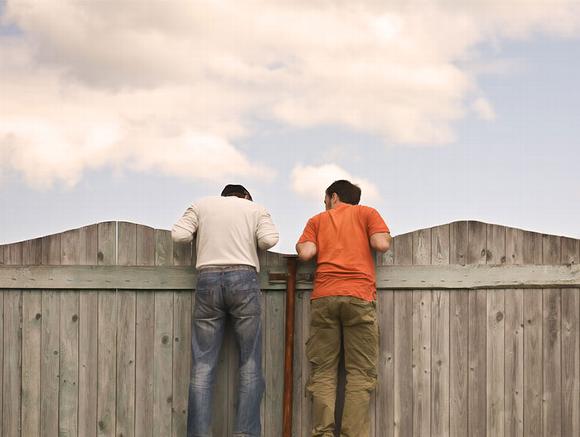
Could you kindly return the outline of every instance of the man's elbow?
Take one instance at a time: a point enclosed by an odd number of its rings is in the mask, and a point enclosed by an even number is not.
[[[278,243],[279,239],[279,235],[277,234],[272,234],[261,237],[258,241],[258,247],[262,250],[267,250],[273,247]]]
[[[383,242],[377,243],[374,249],[379,252],[383,252],[383,253],[388,251],[390,247],[390,243],[389,241],[385,241]]]
[[[187,243],[191,242],[193,238],[192,234],[182,229],[173,227],[171,234],[173,242],[178,243]]]
[[[378,236],[374,238],[371,238],[371,246],[375,251],[380,252],[386,252],[390,249],[391,238],[388,234],[383,236]]]
[[[298,255],[298,259],[303,262],[307,262],[311,260],[315,257],[317,252],[316,247],[317,246],[311,245],[303,245],[299,244],[296,246],[296,250]]]

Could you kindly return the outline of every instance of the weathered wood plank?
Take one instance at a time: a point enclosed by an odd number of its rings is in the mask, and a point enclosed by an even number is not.
[[[562,390],[561,379],[562,375],[561,346],[562,337],[561,326],[562,321],[561,290],[546,288],[543,295],[543,357],[543,422],[544,436],[557,437],[561,435],[562,429]],[[543,264],[557,264],[561,262],[561,239],[558,237],[543,235]]]
[[[40,435],[40,421],[41,399],[40,385],[41,365],[41,330],[42,304],[40,291],[22,291],[22,408],[21,413],[22,435],[35,437]],[[36,239],[25,242],[23,246],[23,264],[31,265],[40,264],[42,257],[42,239]],[[0,354],[0,363],[2,362],[1,353]],[[0,327],[0,338],[2,338]]]
[[[543,345],[542,312],[542,290],[533,290],[524,292],[524,318],[525,322],[524,335],[524,436],[543,436],[542,427],[542,377],[543,373],[542,358]]]
[[[523,437],[524,412],[523,407],[524,385],[524,313],[523,290],[519,289],[505,291],[505,381],[504,393],[505,399],[505,435],[512,437]],[[523,231],[506,228],[506,265],[523,264]]]
[[[505,433],[505,339],[504,335],[505,329],[505,294],[504,290],[489,290],[487,294],[487,413],[487,435],[497,437],[503,437]]]
[[[3,374],[3,405],[2,434],[11,437],[20,436],[21,428],[21,359],[22,335],[20,322],[22,307],[22,293],[19,289],[5,292],[4,301],[4,334],[2,345],[4,351]],[[22,264],[22,243],[17,243],[6,246],[4,260],[6,265]]]
[[[450,292],[450,412],[450,436],[458,437],[467,435],[468,425],[468,390],[469,360],[468,352],[469,312],[469,292],[466,290],[454,290]]]
[[[580,337],[579,333],[580,327],[580,288],[562,290],[562,411],[562,435],[580,435]],[[561,262],[565,264],[577,264],[579,260],[579,241],[567,238],[562,238]]]
[[[98,343],[97,339],[98,331],[98,295],[96,291],[88,291],[79,294],[79,338],[78,413],[78,430],[79,436],[88,437],[95,437],[97,429],[97,401],[98,353],[97,349]],[[79,264],[88,265],[97,265],[98,241],[98,225],[92,225],[80,229],[80,252],[81,258]]]
[[[523,256],[524,252],[523,248],[524,242],[524,231],[519,229],[511,228],[506,228],[506,263],[511,265],[518,264],[523,264],[524,260]]]
[[[486,354],[487,334],[487,290],[478,290],[469,294],[469,348],[468,352],[469,360],[468,403],[468,434],[473,437],[485,437],[487,432],[487,400],[486,396],[487,378],[487,358]],[[485,264],[487,260],[487,226],[483,223],[469,221],[468,226],[468,238],[469,242],[467,260],[468,264]]]
[[[450,223],[450,264],[455,265],[463,265],[467,264],[468,240],[468,221],[462,221],[458,222]]]
[[[60,370],[59,366],[60,324],[60,313],[59,296],[57,292],[49,290],[42,290],[42,309],[41,356],[41,436],[46,437],[58,435],[59,423],[58,419],[59,399],[59,384]],[[56,235],[42,238],[42,263],[48,265],[59,265],[61,260],[61,235]]]
[[[580,357],[579,332],[580,306],[580,289],[567,289],[561,291],[562,309],[562,327],[561,331],[562,339],[562,423],[562,436],[576,435],[580,435],[580,373],[579,369]]]
[[[543,290],[525,290],[523,294],[524,308],[524,428],[524,436],[534,437],[543,435],[542,418],[542,408],[543,342],[542,306],[543,298]],[[523,260],[525,264],[542,264],[542,235],[530,232],[523,232]]]
[[[170,436],[172,432],[173,358],[173,316],[174,312],[173,303],[173,293],[155,292],[154,335],[154,367],[153,390],[153,436],[159,435]],[[180,253],[172,242],[170,233],[166,231],[158,231],[156,235],[155,262],[156,266],[169,266],[174,264],[174,259],[183,260],[188,259],[191,255]]]
[[[450,294],[450,324],[449,345],[450,355],[449,372],[450,376],[449,399],[450,410],[449,427],[451,437],[462,437],[468,434],[468,379],[469,367],[468,362],[469,295],[467,290],[452,290]],[[467,264],[468,238],[468,222],[463,221],[450,224],[450,264],[463,265]]]
[[[408,437],[413,435],[413,356],[412,350],[413,334],[413,291],[394,291],[394,294],[394,402],[394,437]],[[413,260],[413,243],[412,234],[404,234],[396,238],[394,257],[395,265],[411,265]]]
[[[78,383],[79,361],[78,353],[79,341],[78,321],[79,313],[79,292],[73,290],[60,292],[60,341],[59,366],[60,370],[59,387],[59,436],[76,436],[78,432]],[[61,265],[74,265],[79,264],[81,260],[80,249],[80,228],[61,234]]]
[[[431,413],[431,291],[413,290],[413,331],[412,341],[413,377],[412,381],[413,393],[413,436],[430,435]],[[431,229],[412,232],[413,246],[413,265],[431,265],[432,240]]]
[[[136,301],[136,391],[135,418],[135,436],[153,437],[153,410],[154,350],[155,296],[154,292],[142,292],[137,294]],[[187,385],[189,377],[182,384]]]
[[[505,290],[487,290],[487,338],[486,342],[487,354],[486,373],[487,387],[487,415],[486,430],[488,436],[504,437],[505,433]],[[494,225],[487,225],[486,258],[487,265],[500,265],[506,263],[506,232],[505,227]]]
[[[394,307],[394,294],[392,290],[379,293],[377,297],[377,312],[380,336],[379,343],[379,357],[377,370],[378,382],[376,392],[375,411],[375,434],[378,436],[389,437],[393,437],[394,431],[394,356],[395,352],[394,335]],[[378,265],[392,265],[394,262],[394,247],[395,241],[393,240],[388,256],[379,257]]]
[[[265,407],[265,419],[264,426],[272,436],[282,435],[282,409],[284,378],[284,328],[285,298],[284,293],[268,293],[266,296],[266,324],[264,327],[264,333],[266,336],[266,347],[264,351],[266,358],[265,374],[266,384],[266,389],[264,397]]]
[[[128,290],[117,292],[117,334],[116,391],[116,436],[133,437],[135,426],[135,392],[136,388],[135,375],[136,307],[136,291]],[[130,223],[118,222],[118,245],[117,264],[124,266],[133,266],[137,264],[137,225]]]
[[[431,348],[432,352],[431,365],[432,370],[431,379],[431,437],[446,437],[450,435],[450,347],[449,343],[450,335],[450,292],[436,289],[432,291],[431,318]],[[446,225],[432,228],[432,253],[431,260],[434,265],[448,265],[450,257],[450,227]]]
[[[580,265],[476,265],[460,266],[456,265],[444,266],[439,265],[409,266],[378,266],[376,272],[378,289],[474,289],[539,288],[576,288],[580,286]],[[114,266],[2,266],[0,270],[0,288],[9,289],[62,289],[85,290],[115,289],[124,290],[191,290],[196,278],[195,270],[188,267]],[[277,280],[269,281],[270,270],[265,269],[260,275],[262,289],[266,291],[284,291],[285,284]],[[298,283],[298,291],[312,289],[312,283],[303,280]]]
[[[100,291],[98,295],[97,324],[98,339],[97,410],[97,436],[114,437],[116,428],[116,355],[117,307],[116,292]],[[97,260],[100,265],[116,265],[117,246],[116,241],[117,223],[112,222],[98,224],[98,245]]]
[[[190,378],[191,358],[191,334],[193,295],[192,290],[196,284],[191,284],[190,290],[186,291],[175,292],[173,296],[174,304],[174,318],[173,371],[173,404],[172,431],[174,437],[186,436],[187,427],[188,390]],[[186,258],[174,257],[174,265],[191,265],[191,258]],[[176,254],[187,255],[187,253],[179,252]]]
[[[292,432],[292,437],[302,437],[302,414],[301,416],[303,398],[304,384],[302,370],[302,357],[305,352],[303,348],[303,304],[302,302],[304,297],[303,293],[296,293],[295,300],[295,319],[294,342],[293,373],[294,373],[293,386],[293,400],[292,415],[293,419]]]
[[[312,395],[305,389],[309,381],[311,369],[306,353],[304,353],[301,360],[302,378],[304,382],[303,396],[301,409],[302,425],[302,437],[310,437],[312,430],[311,410],[312,406]],[[310,303],[311,292],[303,292],[302,309],[302,314],[303,350],[306,350],[305,345],[310,336],[310,319],[311,301]]]

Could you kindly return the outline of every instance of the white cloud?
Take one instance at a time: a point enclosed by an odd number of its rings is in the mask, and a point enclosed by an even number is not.
[[[353,176],[347,171],[336,164],[331,163],[318,166],[311,166],[297,165],[293,170],[291,174],[291,182],[294,192],[303,197],[309,199],[322,201],[326,188],[333,182],[337,180],[346,179],[359,186],[362,190],[361,203],[369,201],[372,202],[380,199],[379,190],[373,183],[366,179]]]
[[[265,3],[258,0],[173,2],[163,0],[133,1],[94,1],[61,0],[57,2],[8,0],[2,22],[16,25],[23,34],[0,37],[0,74],[2,101],[0,105],[0,151],[3,159],[37,185],[59,180],[73,185],[86,168],[108,165],[157,170],[188,177],[217,178],[227,175],[262,175],[272,172],[251,162],[234,147],[240,138],[252,134],[250,119],[272,120],[294,126],[338,125],[382,136],[387,142],[433,144],[454,141],[454,123],[474,111],[485,119],[493,118],[493,106],[478,89],[478,71],[484,71],[486,62],[477,56],[478,44],[510,38],[529,38],[541,33],[564,38],[579,34],[580,4],[574,0],[536,1],[529,0],[458,2],[454,0],[395,2],[364,0],[357,2],[282,1]],[[40,159],[49,164],[38,173]]]

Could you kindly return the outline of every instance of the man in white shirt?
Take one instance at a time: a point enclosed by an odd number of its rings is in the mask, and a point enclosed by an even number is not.
[[[198,274],[192,328],[192,371],[189,390],[188,423],[187,437],[205,437],[211,435],[211,420],[212,390],[219,353],[222,343],[226,315],[231,317],[239,351],[239,369],[238,404],[233,437],[261,437],[260,405],[264,389],[264,382],[261,365],[261,349],[262,339],[260,291],[258,274],[259,268],[258,249],[267,250],[278,242],[279,236],[268,211],[263,207],[253,202],[250,194],[242,185],[227,185],[220,196],[204,198],[190,206],[171,231],[175,242],[189,242],[196,236],[197,264]]]

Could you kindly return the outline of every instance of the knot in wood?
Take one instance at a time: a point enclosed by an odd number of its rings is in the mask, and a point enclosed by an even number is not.
[[[503,320],[504,316],[502,312],[500,310],[498,313],[497,311],[496,318],[497,322],[499,322]]]

